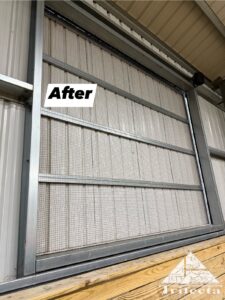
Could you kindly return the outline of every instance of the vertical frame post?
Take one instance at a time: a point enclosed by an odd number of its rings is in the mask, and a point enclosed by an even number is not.
[[[195,154],[195,158],[196,160],[199,177],[202,189],[203,196],[206,208],[207,217],[210,224],[212,224],[211,216],[210,213],[209,208],[209,204],[207,199],[207,195],[204,181],[201,167],[198,150],[197,147],[195,138],[194,133],[193,126],[190,114],[190,112],[188,104],[188,100],[185,93],[183,93],[183,95],[184,103],[188,120],[189,126],[190,131],[191,135],[192,142]]]
[[[23,168],[22,174],[21,191],[20,220],[18,251],[18,277],[34,274],[35,272],[36,256],[36,237],[37,219],[38,197],[38,181],[39,167],[40,145],[40,123],[41,117],[40,113],[41,105],[41,90],[42,70],[43,48],[43,29],[44,7],[44,0],[32,0],[31,9],[30,35],[28,69],[28,82],[33,84],[32,107],[31,109],[27,108],[26,113],[24,139]]]
[[[198,153],[202,174],[204,181],[208,202],[212,224],[213,225],[224,225],[224,221],[220,202],[216,185],[211,161],[210,154],[207,143],[204,130],[200,111],[200,107],[198,97],[196,91],[193,89],[187,92],[187,97],[188,99],[187,104],[189,107],[190,115]]]

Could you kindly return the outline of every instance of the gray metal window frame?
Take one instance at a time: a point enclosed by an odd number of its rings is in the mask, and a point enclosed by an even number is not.
[[[188,101],[199,159],[199,163],[204,181],[204,186],[207,196],[212,223],[203,227],[166,233],[146,238],[121,242],[119,253],[112,255],[112,248],[119,245],[110,245],[107,250],[103,247],[101,252],[99,247],[90,249],[93,260],[87,261],[86,256],[83,251],[72,252],[66,258],[64,253],[56,254],[50,257],[36,257],[36,237],[37,215],[39,174],[40,134],[41,104],[41,93],[43,42],[43,29],[44,1],[32,1],[32,9],[30,43],[30,58],[28,78],[29,85],[21,86],[13,80],[4,78],[0,83],[0,88],[8,80],[10,85],[14,85],[16,94],[22,93],[32,105],[31,110],[28,106],[26,113],[25,140],[23,163],[22,188],[20,219],[20,229],[18,263],[18,279],[10,282],[0,283],[0,293],[13,290],[80,273],[159,252],[196,242],[223,235],[225,231],[221,208],[216,187],[209,154],[213,150],[208,148],[205,138],[202,123],[197,121],[200,114],[196,92],[192,87],[191,80],[175,69],[159,59],[146,48],[138,44],[136,40],[94,11],[87,7],[82,7],[79,2],[58,1],[54,2],[46,2],[49,6],[67,18],[103,40],[120,51],[181,89],[187,92]],[[217,103],[221,101],[220,96],[203,86],[197,89],[201,95]],[[62,268],[40,273],[37,272],[52,268],[57,261]],[[111,256],[103,257],[104,253]],[[128,253],[127,247],[131,247]],[[83,255],[83,261],[79,262]]]

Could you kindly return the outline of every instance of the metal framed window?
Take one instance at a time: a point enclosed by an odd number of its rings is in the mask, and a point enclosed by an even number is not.
[[[97,36],[111,47],[118,48],[116,55],[124,53],[124,57],[131,59],[132,63],[136,64],[147,72],[151,70],[178,89],[183,96],[186,111],[185,116],[150,102],[119,87],[64,62],[47,54],[43,54],[43,37],[44,1],[34,1],[32,7],[33,16],[31,26],[31,49],[29,82],[33,84],[32,100],[32,110],[26,113],[26,127],[23,169],[22,192],[18,268],[18,279],[13,282],[0,283],[0,292],[11,290],[79,273],[158,252],[221,235],[224,231],[224,223],[210,159],[210,150],[207,145],[202,123],[200,119],[200,113],[196,93],[193,89],[190,80],[158,59],[134,40],[94,11],[83,8],[81,4],[70,2],[57,2],[47,3],[59,13],[53,16],[66,26],[72,26],[76,24],[87,32]],[[167,190],[178,190],[201,191],[206,207],[207,222],[202,226],[196,225],[192,228],[144,236],[132,239],[126,239],[102,245],[92,245],[83,249],[75,249],[67,251],[36,256],[37,236],[38,184],[53,183],[59,185],[66,184],[95,185],[144,188],[161,188]],[[61,124],[68,124],[103,135],[107,135],[135,143],[143,144],[173,153],[178,153],[186,157],[195,159],[199,177],[199,184],[188,183],[160,182],[148,180],[136,180],[132,178],[123,178],[93,177],[81,175],[39,173],[41,119],[54,120],[57,127]],[[189,149],[166,141],[161,141],[116,128],[70,116],[64,111],[48,110],[41,108],[42,61],[56,68],[91,82],[97,82],[100,87],[121,97],[176,121],[189,126],[192,140],[193,148]],[[205,87],[199,89],[199,93],[218,100],[216,95]]]

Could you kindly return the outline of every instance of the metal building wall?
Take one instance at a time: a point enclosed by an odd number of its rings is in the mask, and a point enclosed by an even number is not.
[[[55,112],[56,119],[42,116],[40,172],[45,179],[54,175],[61,179],[65,176],[99,179],[137,180],[170,184],[181,184],[190,186],[181,190],[172,189],[127,187],[54,183],[41,183],[39,191],[38,234],[37,253],[42,254],[84,247],[165,232],[204,225],[208,223],[201,190],[190,190],[192,186],[200,186],[198,173],[192,145],[183,99],[180,94],[120,57],[106,50],[94,42],[52,20],[45,18],[45,29],[44,50],[45,54],[105,81],[133,95],[155,104],[173,114],[173,117],[154,110],[106,89],[98,87],[94,108],[77,109],[57,108],[51,110]],[[43,68],[43,100],[48,83],[79,82],[88,82],[45,62]],[[57,114],[79,120],[88,121],[89,128],[57,120]],[[150,139],[180,148],[175,151],[141,141],[141,139]],[[116,130],[116,134],[107,133],[105,129]],[[136,139],[125,138],[127,134],[135,135]]]
[[[25,109],[21,102],[18,102],[18,97],[23,95],[24,91],[21,87],[27,88],[27,76],[30,23],[30,12],[31,8],[30,1],[0,1],[0,51],[1,55],[0,64],[0,75],[7,75],[1,78],[0,109],[0,282],[4,281],[8,281],[16,278],[17,270],[19,214],[20,204],[20,193],[23,149],[24,129]],[[14,79],[20,79],[15,83]],[[12,85],[18,83],[17,87]],[[7,82],[5,85],[4,80]]]
[[[211,104],[203,98],[199,97],[200,106],[206,137],[209,146],[216,150],[221,151],[225,154],[225,112]],[[225,159],[217,157],[212,157],[211,159],[213,167],[219,195],[223,212],[224,217],[225,219],[225,187],[224,183],[225,181]]]
[[[28,47],[29,40],[30,6],[31,1],[4,1],[0,1],[0,51],[1,55],[0,66],[0,73],[23,81],[27,80]]]
[[[20,193],[21,179],[22,160],[23,144],[24,124],[25,108],[20,104],[16,103],[0,98],[0,282],[15,279],[16,275],[17,257],[18,234],[19,220]]]

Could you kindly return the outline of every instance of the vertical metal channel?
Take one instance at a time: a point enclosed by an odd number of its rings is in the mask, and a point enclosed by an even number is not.
[[[196,91],[193,89],[187,92],[187,98],[185,98],[185,103],[190,119],[190,125],[192,129],[193,137],[194,142],[196,146],[197,155],[196,158],[198,157],[198,163],[201,171],[202,177],[202,181],[204,185],[206,201],[208,202],[210,217],[212,225],[224,225],[223,217],[217,189],[214,176],[210,155],[205,135],[204,131],[203,124],[201,117],[199,103]]]
[[[34,274],[35,272],[36,250],[36,236],[37,218],[38,196],[38,182],[40,147],[40,128],[41,92],[42,69],[43,43],[43,29],[44,7],[44,1],[33,0],[31,7],[30,39],[29,52],[28,75],[28,82],[33,84],[32,108],[26,110],[24,140],[23,166],[21,187],[22,186],[21,196],[20,215],[19,241],[18,256],[18,277]]]
[[[205,183],[204,183],[202,171],[200,162],[199,155],[197,147],[195,138],[194,133],[192,122],[190,114],[190,110],[189,108],[188,101],[187,97],[185,93],[183,93],[183,97],[188,120],[191,136],[192,141],[196,159],[197,167],[199,173],[200,183],[202,188],[203,196],[205,204],[207,216],[209,223],[212,224],[212,222],[210,214],[208,201],[206,192]]]

